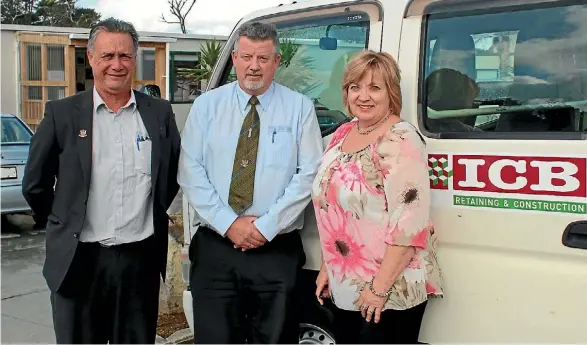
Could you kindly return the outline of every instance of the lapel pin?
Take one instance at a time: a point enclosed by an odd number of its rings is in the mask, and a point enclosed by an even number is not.
[[[88,137],[87,136],[87,131],[85,129],[81,129],[79,133],[79,137],[82,138]]]

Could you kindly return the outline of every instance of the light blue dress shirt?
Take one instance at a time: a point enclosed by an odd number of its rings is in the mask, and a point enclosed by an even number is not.
[[[254,224],[269,242],[278,234],[303,228],[303,212],[311,197],[311,187],[321,160],[323,148],[320,130],[312,101],[304,95],[274,82],[266,92],[258,97],[259,103],[256,107],[260,118],[260,134],[257,159],[253,203],[241,216],[251,215],[259,217]],[[198,213],[203,224],[213,229],[223,236],[238,216],[228,203],[234,157],[239,135],[243,121],[250,108],[248,102],[251,96],[242,90],[237,81],[202,94],[194,101],[182,134],[182,147],[179,161],[178,182],[189,202]]]

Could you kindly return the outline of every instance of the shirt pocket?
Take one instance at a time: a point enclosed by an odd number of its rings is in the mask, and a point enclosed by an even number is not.
[[[269,126],[268,128],[269,144],[267,166],[281,169],[288,168],[297,161],[297,156],[295,153],[295,138],[291,126]]]
[[[151,140],[137,141],[135,138],[135,156],[134,163],[135,171],[143,175],[151,175],[151,154],[152,144]]]

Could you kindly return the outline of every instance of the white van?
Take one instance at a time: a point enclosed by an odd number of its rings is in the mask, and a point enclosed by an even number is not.
[[[242,19],[237,25],[256,20],[275,23],[289,55],[276,76],[277,81],[314,99],[326,146],[338,123],[344,121],[340,83],[345,65],[353,54],[364,49],[389,52],[398,60],[402,75],[403,106],[402,117],[417,126],[426,139],[429,154],[430,180],[433,196],[432,215],[439,239],[438,255],[445,282],[445,298],[430,300],[422,325],[420,341],[431,343],[526,342],[587,343],[587,1],[517,0],[313,0],[284,5],[256,12]],[[308,207],[302,232],[307,260],[302,280],[304,318],[300,330],[300,343],[334,343],[329,306],[319,307],[314,296],[315,280],[321,257],[313,210]],[[233,79],[230,55],[235,39],[234,31],[224,48],[208,87],[215,88]],[[186,239],[190,239],[198,223],[194,210],[184,201]],[[186,317],[192,322],[191,292],[185,291],[184,302]]]

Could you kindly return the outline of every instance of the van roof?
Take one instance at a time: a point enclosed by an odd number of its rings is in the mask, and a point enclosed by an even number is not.
[[[300,11],[306,11],[309,9],[317,9],[335,6],[355,5],[365,3],[377,3],[380,1],[368,0],[354,0],[350,1],[346,0],[312,0],[308,1],[294,1],[289,4],[280,4],[274,7],[263,9],[250,13],[242,18],[241,22],[246,22],[255,19],[260,19],[277,15],[281,13],[294,13]],[[382,0],[385,1],[393,1],[395,2],[402,1],[406,3],[410,0]]]
[[[376,4],[388,2],[394,2],[395,6],[399,2],[403,2],[405,10],[404,17],[415,16],[421,15],[425,13],[434,12],[434,9],[443,8],[443,12],[470,9],[486,8],[488,5],[493,8],[520,4],[520,1],[512,0],[424,0],[345,0],[310,0],[308,1],[294,1],[288,4],[280,4],[276,6],[255,11],[243,17],[237,24],[255,19],[261,19],[285,13],[293,13],[310,9],[315,10],[326,7],[352,5],[371,3]],[[561,3],[569,0],[524,0],[521,4],[556,3]]]

